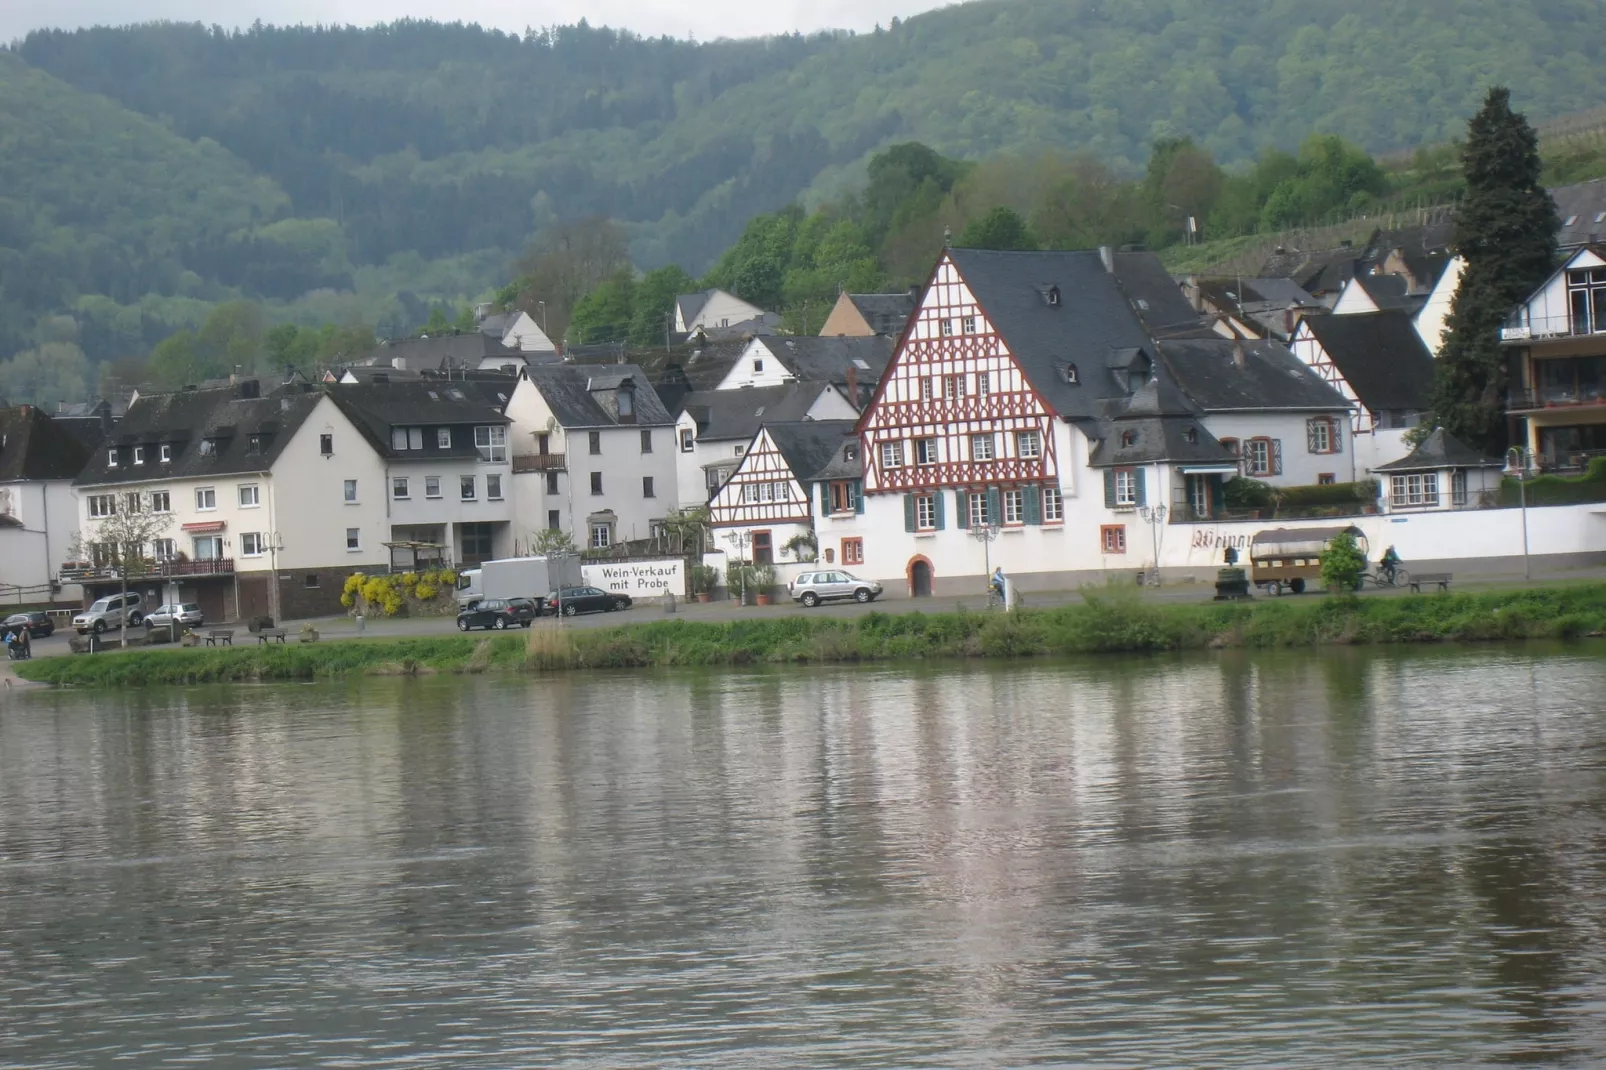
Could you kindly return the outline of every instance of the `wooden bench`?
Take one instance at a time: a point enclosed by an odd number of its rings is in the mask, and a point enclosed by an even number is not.
[[[214,646],[220,644],[228,646],[232,646],[232,639],[234,632],[232,629],[210,630],[206,635],[205,641],[207,646]]]
[[[275,639],[282,644],[286,641],[286,631],[283,629],[261,629],[254,633],[259,642],[259,645],[266,645],[270,640]]]
[[[1424,585],[1431,587],[1436,586],[1441,591],[1447,592],[1453,578],[1453,573],[1414,573],[1408,586],[1414,592],[1419,593]]]

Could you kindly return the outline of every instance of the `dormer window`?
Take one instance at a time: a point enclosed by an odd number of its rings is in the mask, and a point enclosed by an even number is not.
[[[162,444],[159,448],[159,459],[160,463],[170,463],[172,459],[172,446],[167,444]]]
[[[1045,295],[1047,303],[1050,307],[1059,307],[1061,300],[1061,292],[1057,286],[1050,286]]]
[[[1198,440],[1198,432],[1196,428],[1189,427],[1184,430],[1183,436],[1185,441],[1189,444],[1197,444]]]
[[[119,464],[119,451],[115,448],[108,449],[108,459],[107,463],[109,468],[116,468]]]
[[[252,434],[248,436],[247,452],[249,456],[262,453],[263,436],[259,434]]]
[[[215,456],[217,451],[217,440],[209,438],[203,438],[200,443],[199,452],[202,457]]]
[[[1065,383],[1072,385],[1077,385],[1079,381],[1078,370],[1076,364],[1072,363],[1064,366],[1063,375]]]
[[[137,466],[145,464],[145,451],[143,446],[135,446],[133,449],[133,464]]]
[[[1134,446],[1138,435],[1133,430],[1125,430],[1121,432],[1119,441],[1122,448]]]
[[[617,396],[619,414],[621,418],[634,416],[634,402],[633,391],[628,388],[620,387]]]

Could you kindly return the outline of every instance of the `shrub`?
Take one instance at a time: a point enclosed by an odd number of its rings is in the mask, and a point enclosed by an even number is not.
[[[1273,500],[1273,489],[1269,484],[1237,475],[1223,485],[1223,498],[1226,508],[1236,510],[1262,508],[1270,507]]]
[[[1366,559],[1360,550],[1352,533],[1346,530],[1330,541],[1320,560],[1321,579],[1328,588],[1353,593],[1366,569]]]

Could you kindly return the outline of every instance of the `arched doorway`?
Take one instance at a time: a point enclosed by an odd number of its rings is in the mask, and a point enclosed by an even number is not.
[[[927,598],[932,596],[933,578],[933,571],[929,560],[923,557],[916,557],[910,561],[907,572],[910,594],[914,598]]]

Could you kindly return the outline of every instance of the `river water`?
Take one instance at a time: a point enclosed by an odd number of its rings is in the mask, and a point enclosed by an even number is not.
[[[363,680],[352,684],[21,696],[0,709],[0,1067],[169,1066],[1245,1066],[1598,1064],[1606,1049],[1606,647],[1113,658],[1074,663],[502,679]]]

